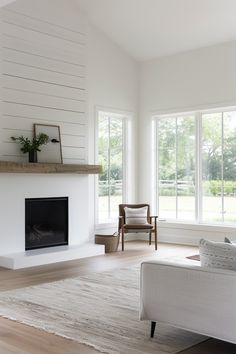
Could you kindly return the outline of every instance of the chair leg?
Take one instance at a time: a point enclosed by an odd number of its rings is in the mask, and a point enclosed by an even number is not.
[[[155,228],[155,252],[157,249],[157,231]]]
[[[155,234],[155,250],[157,250],[157,223],[155,218],[155,223],[154,228],[155,226],[155,232],[154,230]]]
[[[151,240],[152,242],[151,238],[152,236],[150,231],[149,233],[149,245],[151,245]]]
[[[121,236],[122,240],[122,251],[124,251],[124,231],[123,226],[121,230],[121,234],[122,238]]]
[[[156,326],[156,322],[152,321],[151,324],[151,330],[150,337],[153,338],[154,336]]]
[[[157,231],[155,228],[155,250],[157,250]]]

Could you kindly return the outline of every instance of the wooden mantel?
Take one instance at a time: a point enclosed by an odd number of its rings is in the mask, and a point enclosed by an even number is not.
[[[73,164],[43,163],[22,163],[18,162],[0,161],[0,173],[25,173],[46,174],[50,174],[54,173],[63,174],[98,174],[102,172],[102,169],[100,165]]]

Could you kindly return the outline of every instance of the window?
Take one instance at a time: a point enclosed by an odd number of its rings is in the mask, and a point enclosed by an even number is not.
[[[212,220],[218,222],[236,222],[236,112],[219,112],[221,113],[203,114],[202,117],[202,199],[202,217],[204,221]]]
[[[192,221],[208,223],[236,223],[236,111],[229,111],[223,110],[215,112],[197,112],[185,115],[177,114],[173,116],[163,116],[156,118],[157,140],[157,202],[159,219],[172,220]]]
[[[99,175],[98,186],[98,223],[107,223],[117,221],[118,213],[118,205],[123,202],[125,195],[125,172],[124,167],[125,153],[125,138],[126,120],[123,115],[119,114],[104,112],[98,112],[98,163],[102,165],[103,173]]]
[[[195,143],[196,137],[195,118],[192,114],[188,116],[179,116],[159,119],[157,124],[158,160],[158,193],[159,217],[162,218],[174,219],[195,220],[195,170],[196,166],[195,159]]]

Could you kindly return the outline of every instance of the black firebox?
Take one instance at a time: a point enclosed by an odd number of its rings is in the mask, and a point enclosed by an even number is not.
[[[55,198],[30,198],[25,199],[25,249],[27,250],[64,245],[68,245],[68,197],[59,197]]]

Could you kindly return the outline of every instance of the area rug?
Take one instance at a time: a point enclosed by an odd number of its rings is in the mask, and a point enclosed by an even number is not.
[[[88,275],[41,285],[3,292],[0,296],[0,315],[13,320],[89,345],[102,352],[113,354],[172,354],[180,351],[204,340],[205,337],[168,326],[158,325],[154,339],[149,339],[150,322],[139,322],[139,267],[126,268]]]

